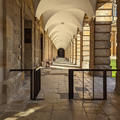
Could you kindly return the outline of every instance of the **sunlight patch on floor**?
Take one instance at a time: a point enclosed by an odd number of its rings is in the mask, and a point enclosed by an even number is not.
[[[3,120],[16,120],[20,118],[20,117],[24,117],[28,116],[33,113],[37,111],[38,110],[42,109],[44,106],[40,107],[37,107],[31,108],[26,111],[22,112],[20,112],[16,114],[12,117],[10,117]]]

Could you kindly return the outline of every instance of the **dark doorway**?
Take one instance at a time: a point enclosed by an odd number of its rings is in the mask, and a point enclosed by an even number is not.
[[[32,67],[32,21],[27,20],[23,21],[25,22],[24,27],[24,68],[27,69],[31,69]],[[25,75],[29,75],[29,73],[27,72],[25,72]]]
[[[64,58],[65,56],[65,50],[63,48],[59,48],[61,49],[58,49],[58,57]]]

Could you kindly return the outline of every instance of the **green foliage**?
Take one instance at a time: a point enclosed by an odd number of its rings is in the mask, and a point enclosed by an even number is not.
[[[111,59],[111,63],[112,69],[116,69],[116,60],[115,59]],[[114,70],[112,73],[112,77],[116,77],[116,72]]]

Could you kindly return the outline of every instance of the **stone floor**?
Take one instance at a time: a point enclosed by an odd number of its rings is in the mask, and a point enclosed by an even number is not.
[[[115,84],[115,80],[111,78],[108,78],[108,100],[106,101],[89,101],[81,100],[82,94],[81,92],[83,91],[82,86],[82,80],[81,73],[76,73],[74,74],[74,78],[75,82],[74,83],[75,99],[70,101],[66,98],[68,98],[68,68],[71,68],[71,66],[67,67],[52,66],[52,68],[44,69],[42,71],[42,89],[38,97],[37,101],[30,101],[29,98],[29,88],[30,88],[29,84],[29,80],[30,79],[26,80],[24,87],[17,96],[15,97],[15,101],[6,105],[1,105],[0,108],[0,120],[120,120],[120,96],[117,95],[113,92]],[[86,72],[85,75],[85,97],[87,98],[92,97],[92,77],[90,77]],[[97,80],[97,82],[95,82],[96,88],[96,93],[101,95],[102,85],[101,78],[99,77],[95,77],[95,80]],[[21,91],[26,91],[24,95]]]

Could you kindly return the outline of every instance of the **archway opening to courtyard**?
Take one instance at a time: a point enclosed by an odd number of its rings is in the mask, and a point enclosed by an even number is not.
[[[111,46],[111,58],[110,62],[112,62],[110,64],[112,68],[112,69],[116,69],[117,67],[117,56],[116,58],[117,54],[117,51],[116,53],[117,49],[117,7],[116,0],[113,0],[112,14],[112,18],[111,31],[111,40],[110,38]],[[112,72],[112,77],[116,77],[116,72]]]
[[[59,48],[58,51],[58,57],[63,58],[65,57],[65,50],[63,48]]]

